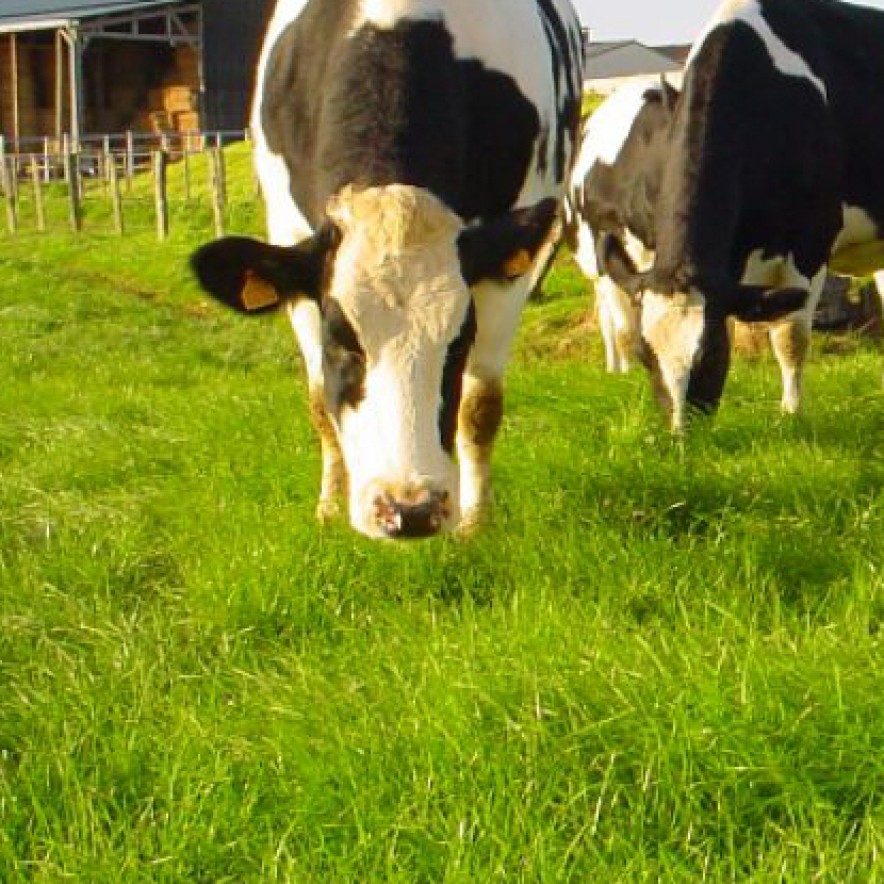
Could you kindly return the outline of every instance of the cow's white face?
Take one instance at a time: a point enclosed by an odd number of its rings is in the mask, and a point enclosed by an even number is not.
[[[440,425],[445,367],[451,345],[462,332],[472,298],[462,276],[456,243],[463,222],[428,192],[412,187],[397,185],[357,191],[347,188],[333,200],[327,213],[343,235],[336,254],[324,308],[327,329],[341,328],[350,352],[350,368],[342,373],[334,357],[335,341],[326,340],[325,401],[340,438],[349,480],[349,518],[354,528],[370,536],[424,535],[455,526],[459,519],[458,474],[454,460],[443,444]],[[403,520],[412,522],[403,530]]]
[[[703,338],[705,321],[705,299],[697,290],[684,293],[662,295],[648,291],[642,295],[641,324],[646,354],[646,361],[657,397],[670,413],[673,431],[680,432],[685,426],[688,388]]]
[[[458,476],[453,457],[465,369],[477,333],[478,319],[470,288],[490,279],[502,285],[533,273],[544,254],[557,219],[557,202],[552,197],[469,227],[426,190],[403,184],[357,190],[347,186],[327,203],[327,219],[315,234],[291,246],[276,246],[245,237],[226,237],[202,246],[191,257],[191,267],[206,293],[243,315],[261,316],[287,307],[304,352],[311,389],[311,407],[324,442],[323,500],[330,500],[348,479],[350,520],[356,529],[372,537],[408,538],[428,536],[459,525],[460,515]],[[468,414],[465,433],[478,447],[492,438],[499,421],[499,397],[491,393]]]

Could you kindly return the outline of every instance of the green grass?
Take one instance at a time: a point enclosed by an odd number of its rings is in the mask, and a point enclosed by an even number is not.
[[[778,379],[771,360],[736,364],[720,416],[681,444],[669,439],[641,376],[607,377],[574,267],[562,260],[543,299],[529,306],[508,383],[508,410],[496,456],[497,520],[475,541],[436,540],[404,547],[370,543],[337,526],[321,529],[311,519],[320,466],[291,335],[283,321],[241,321],[205,303],[188,278],[183,259],[209,226],[204,208],[180,206],[171,242],[158,248],[145,207],[122,241],[94,226],[87,237],[26,235],[2,240],[0,303],[0,880],[4,882],[402,882],[881,881],[884,844],[884,491],[884,412],[880,350],[864,341],[818,341],[809,374],[806,415],[795,421],[777,416]],[[259,215],[245,175],[234,175],[236,229],[257,229]]]

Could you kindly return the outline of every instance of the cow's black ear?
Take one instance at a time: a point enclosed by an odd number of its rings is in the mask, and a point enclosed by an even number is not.
[[[619,237],[612,233],[606,231],[598,237],[596,243],[597,257],[600,270],[607,275],[625,292],[634,297],[644,289],[645,275],[639,272],[632,259]]]
[[[533,270],[538,252],[549,239],[558,216],[558,201],[549,197],[531,207],[515,210],[504,216],[463,230],[458,239],[462,275],[469,286],[487,279],[512,280]]]
[[[257,315],[277,310],[284,302],[303,297],[319,298],[328,246],[328,236],[318,234],[292,247],[279,247],[244,237],[226,237],[202,246],[191,256],[190,263],[199,283],[208,294],[236,311],[250,315]]]
[[[764,322],[774,321],[805,307],[809,293],[805,288],[789,287],[770,289],[759,286],[740,285],[736,287],[729,299],[728,313],[736,318],[745,322]]]

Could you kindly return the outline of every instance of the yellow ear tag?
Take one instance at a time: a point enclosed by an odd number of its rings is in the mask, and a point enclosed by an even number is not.
[[[504,265],[504,274],[509,278],[520,276],[528,272],[531,268],[533,263],[533,259],[531,255],[526,249],[522,249],[509,258]]]
[[[241,301],[247,311],[255,311],[276,304],[281,300],[275,288],[269,283],[250,270],[246,270],[245,282],[241,292]]]

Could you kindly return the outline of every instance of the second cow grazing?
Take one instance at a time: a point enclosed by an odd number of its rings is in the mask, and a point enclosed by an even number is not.
[[[258,172],[266,202],[270,244],[234,236],[206,245],[192,258],[196,275],[208,293],[242,314],[287,310],[305,360],[313,420],[321,438],[323,469],[318,515],[328,517],[345,501],[353,528],[373,538],[417,538],[478,523],[489,506],[491,453],[503,409],[502,377],[523,304],[547,265],[558,231],[558,213],[570,170],[579,121],[583,53],[580,24],[568,0],[278,0],[260,59],[252,123]]]
[[[884,12],[831,0],[727,0],[693,47],[672,128],[656,215],[656,256],[650,270],[638,269],[616,235],[603,238],[602,266],[621,287],[641,300],[641,326],[656,390],[668,407],[675,430],[684,427],[688,404],[707,412],[718,407],[729,369],[730,347],[725,323],[729,316],[771,324],[771,341],[783,374],[783,411],[798,411],[813,315],[828,269],[861,276],[884,267],[884,27]]]
[[[625,372],[640,353],[641,342],[638,307],[635,298],[620,288],[600,267],[598,250],[605,234],[615,235],[623,244],[634,264],[644,271],[652,263],[655,244],[655,212],[668,146],[668,132],[678,94],[664,79],[627,82],[611,93],[584,124],[568,195],[566,237],[583,272],[594,283],[599,321],[605,347],[606,365],[609,372]]]

